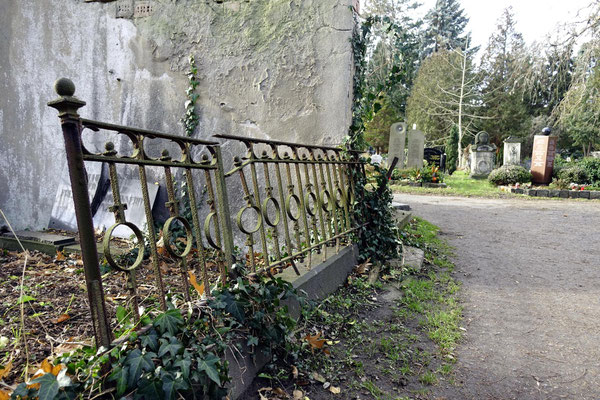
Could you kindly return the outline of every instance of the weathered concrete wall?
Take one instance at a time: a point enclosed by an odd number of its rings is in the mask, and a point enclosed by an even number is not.
[[[211,0],[160,0],[140,2],[152,4],[152,14],[146,17],[116,18],[118,5],[137,5],[134,0],[105,3],[86,3],[80,0],[37,0],[33,1],[3,0],[0,4],[0,192],[0,205],[16,228],[42,228],[47,225],[60,175],[66,173],[66,163],[56,111],[47,107],[46,102],[56,97],[52,89],[53,80],[62,76],[71,78],[77,86],[76,96],[88,103],[80,112],[83,117],[182,134],[183,128],[180,119],[184,112],[187,60],[190,54],[195,55],[200,77],[198,109],[200,121],[196,137],[209,137],[217,132],[310,143],[338,144],[347,131],[351,118],[351,91],[352,65],[350,41],[352,26],[351,0],[260,0],[215,2]]]

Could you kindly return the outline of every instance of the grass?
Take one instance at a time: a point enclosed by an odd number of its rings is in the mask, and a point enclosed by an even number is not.
[[[461,196],[488,197],[495,198],[499,197],[518,196],[513,194],[502,191],[487,181],[487,179],[474,179],[469,177],[468,173],[461,171],[457,171],[450,175],[445,175],[444,181],[448,187],[444,189],[436,188],[413,187],[409,186],[392,185],[393,192],[406,193],[429,194],[452,195]]]

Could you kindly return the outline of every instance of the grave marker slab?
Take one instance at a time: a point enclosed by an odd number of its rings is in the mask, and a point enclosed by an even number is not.
[[[533,149],[531,163],[532,183],[541,184],[547,184],[551,182],[552,178],[553,165],[556,152],[557,136],[534,135]]]
[[[442,171],[445,167],[445,159],[443,151],[439,149],[435,148],[424,148],[424,158],[428,163],[430,165],[435,165],[441,169]]]
[[[390,128],[390,136],[388,152],[388,163],[392,164],[391,163],[395,156],[398,158],[398,162],[395,167],[399,169],[404,169],[405,148],[406,138],[407,125],[403,122],[398,123],[394,123]]]
[[[521,157],[521,143],[519,139],[515,138],[509,137],[504,142],[503,165],[520,165]]]
[[[408,153],[407,168],[423,168],[424,150],[424,144],[425,138],[423,132],[413,129],[408,134]]]

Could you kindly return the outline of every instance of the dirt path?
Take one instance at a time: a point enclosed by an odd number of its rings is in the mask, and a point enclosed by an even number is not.
[[[443,234],[456,249],[456,277],[463,285],[465,339],[457,351],[458,359],[455,384],[441,383],[434,391],[434,399],[600,399],[600,201],[534,201],[507,199],[475,199],[397,194],[395,200],[410,204],[415,215],[420,216],[439,226]]]

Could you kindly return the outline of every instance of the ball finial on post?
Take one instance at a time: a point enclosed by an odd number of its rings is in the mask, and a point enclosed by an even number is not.
[[[70,97],[74,95],[75,91],[75,86],[73,82],[69,79],[67,78],[59,78],[59,79],[55,81],[54,86],[56,93],[60,96],[66,97],[66,96]]]

